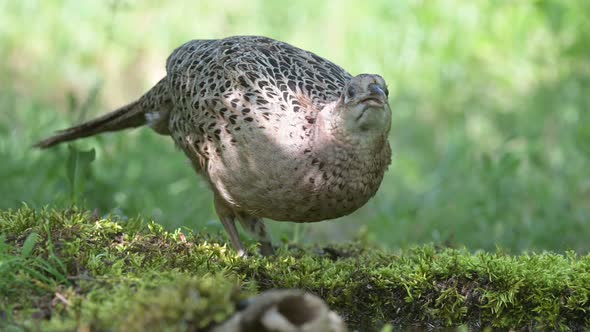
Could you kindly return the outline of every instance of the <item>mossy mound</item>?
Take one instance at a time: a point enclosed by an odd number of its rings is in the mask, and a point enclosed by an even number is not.
[[[318,295],[346,320],[350,328],[365,331],[379,330],[385,324],[406,328],[419,326],[435,328],[459,326],[523,329],[579,330],[590,326],[590,255],[541,253],[512,256],[501,253],[471,253],[465,250],[442,249],[426,246],[396,254],[356,244],[323,248],[281,248],[276,256],[239,258],[216,236],[165,231],[157,224],[134,219],[100,218],[89,212],[75,210],[59,211],[48,210],[36,211],[25,207],[15,211],[0,211],[0,329],[11,331],[28,330],[74,330],[79,329],[141,331],[158,330],[203,331],[229,317],[241,301],[263,290],[275,288],[300,288]]]

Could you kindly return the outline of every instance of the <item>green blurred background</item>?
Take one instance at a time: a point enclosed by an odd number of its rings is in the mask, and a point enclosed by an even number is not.
[[[382,74],[390,85],[393,116],[391,141],[395,156],[377,197],[353,215],[332,221],[308,225],[268,222],[276,239],[307,243],[337,242],[357,237],[397,249],[428,242],[493,251],[498,246],[512,252],[573,249],[586,253],[590,251],[590,1],[340,1],[248,1],[232,0],[196,1],[0,0],[0,208],[15,208],[22,205],[67,207],[74,202],[86,208],[126,216],[142,215],[172,228],[184,226],[197,230],[220,231],[208,190],[170,140],[145,129],[83,140],[75,145],[80,150],[96,149],[96,160],[81,170],[74,192],[67,176],[72,154],[65,145],[48,151],[33,151],[29,145],[61,128],[115,108],[140,96],[164,75],[165,58],[177,46],[190,39],[208,39],[234,35],[257,34],[282,40],[330,59],[354,74],[366,72]]]

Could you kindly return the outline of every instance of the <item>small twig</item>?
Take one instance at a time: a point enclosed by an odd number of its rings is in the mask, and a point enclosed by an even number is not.
[[[51,305],[54,307],[57,305],[58,301],[61,302],[67,306],[71,306],[71,302],[61,294],[57,292],[56,291],[54,299],[51,301]]]

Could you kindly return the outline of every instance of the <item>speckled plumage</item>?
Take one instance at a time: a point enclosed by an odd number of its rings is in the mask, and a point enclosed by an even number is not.
[[[93,121],[65,130],[60,134],[37,144],[40,148],[85,136],[147,124],[160,134],[170,135],[191,161],[195,169],[209,182],[214,193],[216,210],[236,249],[243,250],[233,223],[236,218],[262,241],[265,253],[273,251],[260,217],[282,221],[311,222],[340,217],[356,210],[375,194],[390,162],[390,148],[387,139],[390,124],[390,113],[385,82],[379,75],[362,74],[354,77],[338,66],[314,54],[269,38],[244,36],[215,40],[193,40],[174,50],[166,64],[167,76],[137,101]]]

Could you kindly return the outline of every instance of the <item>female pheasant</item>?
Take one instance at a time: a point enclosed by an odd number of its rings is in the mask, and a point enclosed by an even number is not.
[[[312,53],[269,38],[253,36],[239,36],[215,40],[193,40],[179,47],[169,56],[166,66],[167,75],[138,100],[103,116],[59,132],[54,136],[37,143],[35,147],[46,148],[64,142],[101,133],[148,125],[158,133],[170,136],[190,160],[195,170],[207,180],[213,192],[216,211],[235,249],[242,255],[243,249],[234,222],[235,218],[260,241],[262,254],[271,254],[273,249],[261,217],[279,221],[312,222],[335,218],[349,214],[363,205],[376,193],[391,159],[391,152],[388,140],[391,117],[386,83],[380,75],[362,74],[354,77],[337,65]]]

